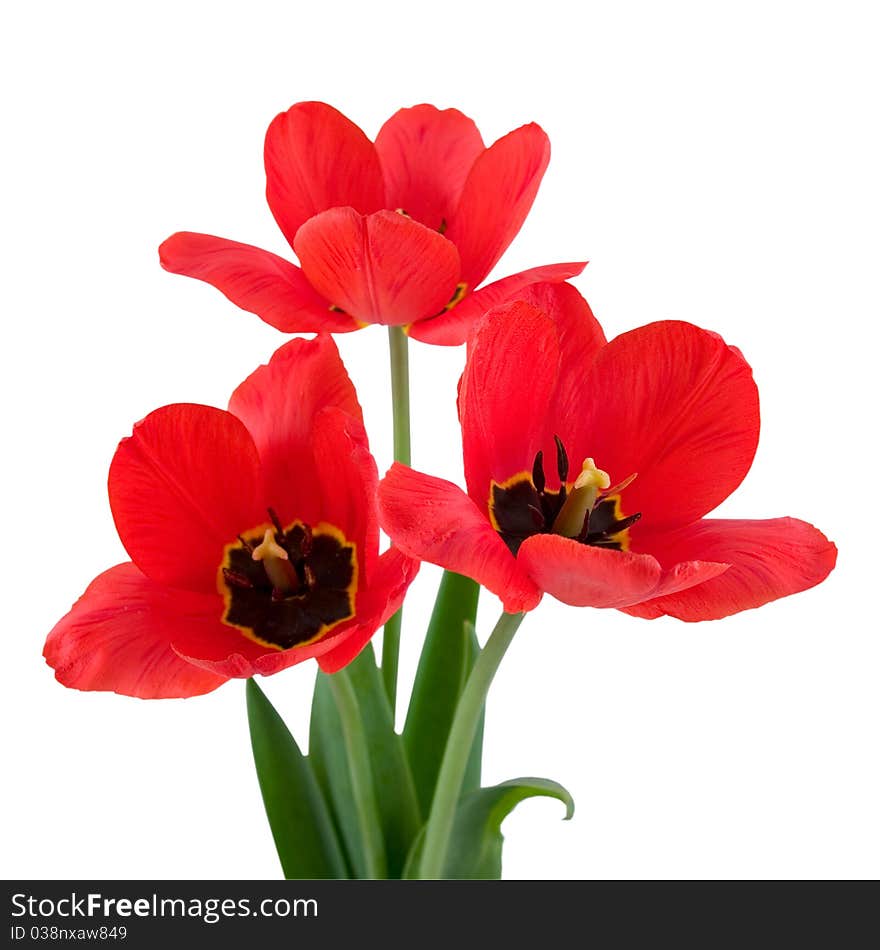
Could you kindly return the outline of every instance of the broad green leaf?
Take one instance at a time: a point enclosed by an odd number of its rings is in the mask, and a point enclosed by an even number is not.
[[[395,732],[389,699],[375,661],[372,646],[368,646],[346,669],[358,698],[367,738],[387,852],[389,877],[400,878],[409,850],[424,820],[420,810],[413,778],[400,735]]]
[[[527,798],[539,796],[556,798],[566,805],[565,820],[570,819],[574,811],[574,803],[568,791],[558,783],[546,779],[526,777],[511,780],[492,787],[483,788],[462,797],[456,813],[443,875],[443,879],[501,879],[503,836],[501,832],[502,822],[518,803]],[[410,853],[404,873],[406,879],[418,877],[418,864],[421,859],[424,836],[423,827]]]
[[[311,710],[308,760],[311,764],[316,778],[330,807],[334,822],[344,849],[353,879],[361,879],[368,877],[367,867],[357,815],[353,805],[354,798],[345,745],[342,736],[342,728],[328,676],[318,673],[315,683]]]
[[[249,678],[245,686],[250,731],[255,764],[265,808],[285,878],[290,879],[348,878],[346,865],[327,805],[310,766],[282,719],[254,680]]]
[[[412,777],[400,737],[394,730],[389,701],[374,656],[372,645],[368,646],[352,663],[334,676],[347,676],[356,697],[369,753],[378,813],[385,845],[388,875],[394,879],[400,876],[408,852],[423,820],[419,808]],[[341,733],[342,725],[327,675],[319,674],[316,683],[309,756],[330,801],[356,876],[365,876],[366,863],[355,813],[352,782]]]
[[[423,815],[429,814],[441,762],[457,703],[467,677],[479,651],[473,629],[480,586],[469,578],[447,571],[443,575],[424,643],[403,732],[403,738]],[[479,787],[479,767],[482,751],[482,726],[475,740],[466,780],[470,788]]]

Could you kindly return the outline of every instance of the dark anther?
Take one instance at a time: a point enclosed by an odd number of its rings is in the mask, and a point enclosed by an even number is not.
[[[591,510],[587,510],[581,530],[575,539],[584,544],[589,533],[590,518]]]
[[[600,530],[589,532],[589,513],[582,531],[578,537],[579,541],[590,544],[600,543],[608,539],[612,539],[618,534],[624,531],[638,521],[642,517],[640,512],[627,517],[613,521],[607,524]]]
[[[252,589],[254,585],[248,577],[241,573],[224,567],[223,572],[224,578],[228,584],[245,589]]]
[[[564,446],[558,435],[554,435],[557,452],[557,469],[559,477],[561,483],[566,483],[569,471],[569,460]]]
[[[613,527],[613,533],[617,533],[628,528],[637,522],[642,517],[641,512],[639,512],[619,520]]]
[[[531,515],[536,530],[540,531],[544,528],[546,521],[543,513],[539,508],[532,504],[528,504],[528,509]]]
[[[312,550],[313,542],[313,535],[311,526],[306,524],[303,527],[304,536],[301,542],[301,547],[302,557],[308,557]]]
[[[279,537],[276,539],[280,542],[285,539],[285,532],[275,510],[271,506],[267,510],[273,525]]]
[[[304,563],[303,568],[304,580],[306,584],[310,589],[314,587],[316,583],[316,576],[314,571],[308,563]]]
[[[255,550],[255,546],[245,538],[241,535],[238,535],[238,539],[242,545],[247,551],[251,553]]]
[[[536,456],[534,461],[532,473],[532,481],[535,488],[539,494],[544,492],[545,486],[545,475],[543,467],[543,452],[539,451]]]

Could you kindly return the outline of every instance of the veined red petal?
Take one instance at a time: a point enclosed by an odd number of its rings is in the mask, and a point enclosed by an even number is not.
[[[328,407],[315,416],[312,438],[316,481],[312,489],[320,500],[320,519],[342,529],[348,541],[356,543],[359,565],[358,587],[369,583],[378,554],[378,517],[376,499],[378,476],[375,462],[369,450],[365,428],[359,420],[333,407]]]
[[[361,322],[402,325],[439,312],[453,296],[459,277],[459,258],[455,247],[440,234],[399,213],[383,211],[364,217],[351,208],[334,208],[311,219],[299,229],[294,246],[310,284],[337,306]]]
[[[317,662],[324,672],[333,673],[344,667],[358,655],[379,627],[383,625],[402,605],[407,589],[421,567],[419,561],[408,557],[395,548],[391,548],[378,559],[377,568],[368,588],[358,594],[357,609],[357,626],[353,628],[331,649],[317,657]]]
[[[469,493],[483,513],[487,512],[491,482],[502,483],[523,471],[531,472],[536,454],[552,434],[548,413],[557,381],[560,352],[557,328],[552,320],[528,304],[516,301],[490,311],[475,333],[459,389],[459,413],[462,430],[465,475]]]
[[[431,344],[452,346],[466,343],[475,326],[488,310],[498,305],[520,299],[525,288],[534,283],[563,281],[580,273],[587,262],[575,262],[540,266],[505,277],[469,294],[459,303],[449,310],[414,324],[407,331],[412,338]]]
[[[439,110],[431,105],[424,104],[399,110],[384,124],[374,143],[384,174],[386,190],[386,208],[402,209],[414,219],[434,230],[445,228],[457,206],[464,183],[476,159],[486,149],[475,123],[456,109]]]
[[[550,158],[550,142],[541,127],[533,123],[510,132],[497,141],[477,158],[464,185],[456,212],[449,224],[447,236],[458,248],[462,264],[462,279],[470,287],[476,287],[490,271],[519,231],[532,205]]]
[[[471,499],[455,485],[447,481],[420,473],[396,462],[379,485],[380,524],[397,547],[404,553],[471,577],[501,598],[505,610],[513,613],[533,609],[541,599],[541,593],[524,573],[507,547]]]
[[[685,621],[718,619],[740,611],[761,606],[776,599],[808,589],[825,579],[836,564],[837,548],[820,531],[808,523],[792,518],[766,520],[739,520],[705,519],[654,542],[665,564],[695,559],[729,564],[730,568],[718,576],[685,590],[657,598],[627,609],[627,613],[651,619],[667,614]]]
[[[234,391],[228,409],[243,422],[252,436],[259,454],[266,502],[273,506],[285,524],[298,518],[314,526],[322,518],[322,477],[316,466],[312,439],[316,416],[326,408],[335,407],[357,420],[362,421],[362,413],[353,384],[348,376],[331,336],[319,336],[313,340],[293,339],[278,349],[267,364],[257,369]]]
[[[267,201],[278,224],[291,246],[299,228],[306,220],[330,208],[349,205],[365,215],[385,207],[384,185],[381,167],[375,148],[359,127],[331,106],[321,102],[301,102],[275,117],[267,130],[264,153],[267,182]]]
[[[146,699],[196,696],[212,691],[225,682],[227,677],[197,667],[180,658],[169,644],[180,629],[217,611],[220,598],[169,589],[150,580],[131,563],[114,566],[95,579],[65,617],[53,628],[46,641],[44,656],[62,685],[82,690],[103,690]]]
[[[359,328],[358,323],[346,314],[331,310],[329,303],[314,290],[300,268],[276,255],[256,247],[204,234],[178,232],[167,239],[159,248],[160,262],[164,270],[202,280],[218,289],[232,302],[243,309],[256,314],[267,323],[283,332],[348,332]]]
[[[134,563],[155,582],[208,593],[216,591],[217,571],[223,559],[225,545],[234,542],[238,534],[264,521],[266,514],[259,488],[259,460],[254,442],[243,423],[230,413],[211,407],[189,404],[175,404],[156,410],[135,426],[131,437],[122,440],[112,460],[109,476],[110,505],[119,535]]]
[[[548,316],[555,324],[559,339],[560,360],[556,388],[548,415],[552,421],[553,435],[559,436],[568,451],[574,443],[574,435],[579,431],[584,400],[592,397],[585,390],[584,381],[591,365],[606,344],[604,332],[583,296],[571,284],[542,282],[531,285],[520,291],[520,298]],[[552,465],[547,465],[547,484],[554,489],[558,487],[558,479]],[[577,466],[583,461],[583,457],[572,457],[570,461],[573,479],[577,474]],[[549,441],[544,444],[545,457],[552,458],[553,447]]]
[[[686,560],[664,567],[657,585],[650,593],[649,600],[681,592],[718,577],[729,569],[729,564],[703,560]],[[649,552],[633,552],[637,553],[651,553]]]
[[[565,603],[575,606],[605,607],[622,607],[641,601],[656,587],[661,575],[661,567],[652,556],[583,545],[572,539],[553,534],[539,534],[526,539],[521,546],[517,559],[538,587]]]
[[[573,467],[589,456],[617,482],[636,472],[638,477],[625,491],[622,500],[625,515],[641,512],[643,518],[631,529],[633,537],[650,532],[663,532],[691,523],[716,507],[739,485],[750,466],[757,446],[759,427],[758,393],[749,367],[738,350],[729,346],[717,335],[683,322],[667,321],[650,324],[618,336],[599,352],[582,383],[582,397],[577,400],[577,365],[562,366],[560,377],[575,379],[570,388],[568,450]]]

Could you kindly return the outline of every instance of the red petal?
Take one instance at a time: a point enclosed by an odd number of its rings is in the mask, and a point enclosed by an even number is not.
[[[300,230],[295,241],[295,249],[308,279],[316,289],[344,311],[363,323],[402,325],[439,312],[453,296],[459,276],[459,258],[455,247],[440,234],[400,214],[384,210],[364,218],[351,208],[334,208],[309,220]]]
[[[341,639],[352,627],[352,621],[344,625],[344,631],[303,647],[295,647],[288,650],[271,649],[251,640],[228,625],[218,622],[215,628],[196,626],[183,632],[173,643],[174,650],[184,661],[212,673],[228,678],[248,678],[255,675],[270,675],[331,649],[336,639]]]
[[[544,131],[537,124],[530,124],[513,131],[500,139],[477,158],[463,188],[458,208],[449,225],[447,236],[458,247],[462,265],[462,280],[474,289],[487,275],[519,231],[531,207],[550,158],[550,143]]]
[[[212,691],[226,681],[226,677],[208,672],[181,659],[170,646],[171,640],[180,629],[216,612],[219,598],[171,590],[149,580],[130,562],[110,569],[94,580],[69,612],[51,631],[45,645],[44,656],[62,685],[82,690],[103,690],[146,699],[196,696]]]
[[[131,437],[121,440],[111,464],[109,476],[110,505],[120,538],[136,565],[157,583],[206,592],[216,592],[217,573],[224,556],[224,548],[241,533],[265,521],[266,515],[259,489],[259,462],[254,442],[244,425],[232,414],[212,407],[179,403],[156,410],[135,426]]]
[[[522,571],[510,551],[469,497],[452,483],[417,472],[396,462],[379,485],[380,521],[384,530],[404,553],[471,577],[501,598],[507,612],[519,612],[533,609],[541,599],[540,592]]]
[[[820,531],[808,523],[789,517],[769,520],[704,520],[663,538],[662,559],[665,564],[694,559],[731,564],[723,574],[680,592],[657,598],[626,611],[634,615],[653,618],[666,614],[686,621],[718,619],[740,611],[761,606],[773,600],[808,589],[825,579],[836,563],[837,549]]]
[[[476,159],[486,148],[474,122],[456,109],[439,110],[430,104],[398,110],[383,126],[375,142],[385,178],[387,208],[402,209],[414,219],[435,230],[439,229],[451,220],[467,177]]]
[[[167,239],[159,248],[160,262],[164,270],[202,280],[217,288],[232,302],[243,309],[256,314],[267,323],[283,332],[347,332],[358,328],[358,324],[348,315],[330,310],[328,302],[311,287],[301,269],[280,257],[262,249],[208,235],[180,231]]]
[[[267,201],[278,224],[291,246],[300,226],[314,215],[337,206],[351,206],[365,215],[385,207],[384,184],[378,156],[373,145],[360,128],[331,106],[320,102],[301,102],[277,116],[269,126],[265,140],[264,157],[267,179]]]
[[[656,587],[650,592],[649,599],[652,600],[658,597],[680,592],[706,582],[724,573],[729,569],[730,564],[701,560],[688,560],[675,563],[670,567],[665,567]]]
[[[542,534],[525,539],[519,551],[518,560],[538,587],[565,603],[575,606],[606,607],[621,607],[641,601],[654,589],[660,579],[661,567],[652,556],[584,545],[560,535]]]
[[[468,295],[458,304],[448,311],[414,324],[407,330],[410,336],[421,341],[438,345],[459,345],[467,341],[474,327],[487,311],[498,305],[520,299],[525,288],[536,282],[554,282],[563,281],[580,273],[586,265],[586,261],[539,266],[498,280]]]
[[[670,321],[650,324],[617,337],[600,352],[583,382],[579,401],[576,383],[572,383],[570,410],[565,422],[568,453],[573,467],[589,456],[617,482],[636,472],[639,476],[623,493],[624,514],[642,513],[642,518],[632,530],[635,535],[669,530],[694,521],[713,509],[737,487],[750,467],[758,441],[759,421],[758,396],[750,368],[737,349],[727,346],[719,336],[686,323]],[[579,363],[561,368],[561,378],[577,378]]]
[[[516,301],[491,311],[475,333],[459,390],[459,412],[462,429],[465,473],[469,494],[483,511],[487,511],[491,481],[501,483],[523,471],[531,472],[535,456],[552,434],[548,413],[557,379],[560,356],[557,330],[553,321],[528,304]]]
[[[285,524],[298,518],[313,525],[322,519],[322,480],[315,463],[312,438],[316,418],[321,411],[329,407],[338,408],[357,420],[363,419],[354,387],[346,372],[332,337],[321,336],[313,340],[295,339],[278,349],[267,364],[257,369],[234,391],[229,404],[230,411],[244,423],[252,436],[260,456],[265,497]]]
[[[402,605],[407,589],[421,567],[418,561],[408,557],[392,547],[378,559],[377,568],[369,588],[358,593],[357,612],[358,624],[330,650],[318,657],[318,664],[324,672],[333,673],[344,667],[358,655],[379,627],[385,623]]]
[[[340,528],[348,540],[355,543],[360,570],[358,586],[370,583],[372,571],[378,554],[378,516],[376,498],[378,479],[376,464],[369,451],[366,434],[362,422],[332,407],[324,410],[316,416],[312,436],[316,481],[312,489],[320,499],[320,519]]]
[[[558,435],[567,448],[573,441],[571,429],[578,430],[585,397],[584,378],[591,365],[606,344],[605,334],[586,301],[572,285],[565,283],[545,283],[532,284],[520,292],[520,298],[551,318],[559,335],[560,364],[553,404],[548,413],[553,425],[553,434]],[[558,478],[554,478],[553,465],[547,465],[548,484],[553,488],[558,487]],[[574,466],[583,461],[580,457],[569,461]],[[554,448],[545,444],[545,457],[553,457],[546,454]],[[572,478],[578,473],[575,469]]]

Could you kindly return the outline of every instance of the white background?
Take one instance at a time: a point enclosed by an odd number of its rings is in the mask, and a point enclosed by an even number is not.
[[[522,628],[490,696],[485,779],[544,774],[568,785],[579,809],[567,824],[556,801],[528,801],[506,824],[505,876],[513,878],[873,877],[878,875],[877,404],[878,239],[877,28],[873,3],[349,3],[47,3],[7,6],[2,32],[3,486],[2,602],[3,876],[10,877],[266,878],[279,873],[253,773],[241,681],[194,700],[151,702],[64,690],[40,658],[44,636],[96,573],[125,558],[109,514],[104,480],[112,451],[138,418],[167,401],[217,404],[285,338],[205,285],[161,271],[155,247],[178,228],[209,232],[289,253],[263,199],[262,138],[269,119],[298,99],[324,98],[373,135],[397,107],[427,101],[474,116],[488,142],[527,120],[541,123],[552,139],[553,159],[531,216],[495,276],[536,264],[587,257],[592,263],[576,282],[611,335],[657,318],[680,318],[713,328],[746,352],[762,393],[763,437],[752,472],[722,511],[732,517],[798,516],[817,523],[840,547],[839,569],[815,590],[721,622],[691,625],[564,607],[548,598]],[[462,465],[452,399],[464,352],[413,344],[414,463],[424,470],[459,480]],[[391,462],[385,332],[371,328],[338,341],[362,399],[380,470]],[[265,688],[304,743],[313,663],[265,681]],[[406,695],[439,571],[425,567],[408,603],[402,664]],[[486,595],[479,618],[484,638],[500,606]]]

